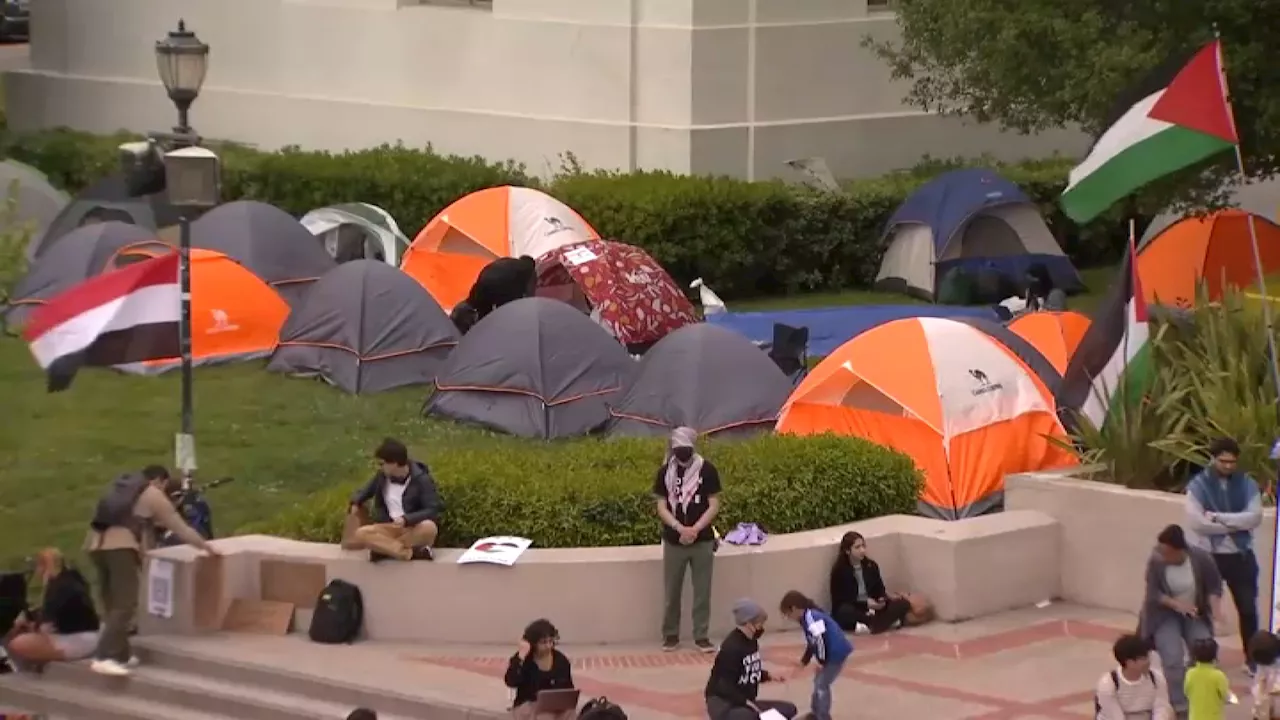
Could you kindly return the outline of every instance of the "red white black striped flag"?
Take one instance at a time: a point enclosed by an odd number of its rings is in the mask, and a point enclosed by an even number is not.
[[[179,331],[181,308],[178,254],[170,253],[94,277],[58,295],[32,313],[23,333],[37,362],[47,372],[49,392],[56,392],[68,388],[78,369],[83,366],[106,367],[178,356],[180,352]]]

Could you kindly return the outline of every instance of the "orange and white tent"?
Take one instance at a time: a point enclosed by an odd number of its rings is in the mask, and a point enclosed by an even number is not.
[[[1065,373],[1070,360],[1090,326],[1091,322],[1089,316],[1073,311],[1040,311],[1022,314],[1008,323],[1008,329],[1020,337],[1042,354],[1058,373]]]
[[[809,373],[785,404],[776,427],[779,432],[798,434],[834,433],[859,437],[898,450],[912,457],[926,479],[919,506],[924,515],[956,520],[981,514],[1001,506],[1004,475],[1076,464],[1074,455],[1047,439],[1067,437],[1055,414],[1052,394],[1035,372],[999,341],[967,323],[941,318],[906,318],[880,325],[846,342]]]
[[[191,277],[192,356],[195,365],[213,364],[246,360],[268,356],[277,345],[280,330],[289,314],[289,306],[271,286],[227,255],[208,250],[192,249],[190,253]],[[143,243],[121,250],[112,260],[113,267],[119,267],[138,260],[156,256],[173,250],[155,243]],[[179,357],[118,366],[118,370],[138,374],[158,374],[181,366]]]
[[[575,211],[560,201],[540,191],[524,187],[502,186],[474,192],[454,202],[429,221],[413,241],[402,260],[401,269],[425,287],[447,312],[466,298],[481,269],[496,258],[528,255],[535,259],[552,250],[582,241],[600,239],[595,229]]]

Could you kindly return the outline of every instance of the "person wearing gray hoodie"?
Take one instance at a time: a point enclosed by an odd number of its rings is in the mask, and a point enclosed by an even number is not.
[[[1183,690],[1186,650],[1197,641],[1214,638],[1213,619],[1219,616],[1224,585],[1213,558],[1209,553],[1189,545],[1182,527],[1170,524],[1157,535],[1157,544],[1148,561],[1146,569],[1146,591],[1139,622],[1139,634],[1153,645],[1161,660],[1161,665],[1168,684],[1170,702],[1180,717],[1187,712],[1188,702]]]

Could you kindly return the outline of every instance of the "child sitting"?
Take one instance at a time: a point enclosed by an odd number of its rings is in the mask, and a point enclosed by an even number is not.
[[[1192,643],[1191,655],[1196,665],[1186,671],[1184,682],[1184,691],[1189,703],[1189,712],[1186,720],[1224,720],[1224,707],[1232,696],[1226,674],[1216,665],[1218,648],[1217,642],[1209,638]]]
[[[1254,720],[1274,720],[1280,717],[1280,708],[1275,701],[1275,696],[1280,694],[1280,667],[1277,667],[1277,660],[1280,656],[1280,638],[1273,634],[1264,630],[1257,633],[1250,641],[1248,649],[1249,660],[1257,667],[1252,686],[1253,705],[1252,710]]]

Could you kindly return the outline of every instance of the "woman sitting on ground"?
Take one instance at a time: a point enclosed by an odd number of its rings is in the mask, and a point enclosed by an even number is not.
[[[552,623],[545,619],[534,620],[525,630],[516,653],[511,657],[504,679],[506,685],[515,690],[512,713],[515,720],[569,720],[576,716],[576,709],[557,713],[544,713],[537,710],[538,693],[547,690],[568,690],[574,688],[570,663],[567,657],[556,649],[559,639],[558,631]]]
[[[832,603],[832,616],[843,629],[850,632],[880,634],[896,627],[922,624],[932,618],[931,607],[926,599],[918,595],[910,596],[887,592],[878,564],[868,557],[866,539],[859,533],[850,531],[842,537],[838,554],[831,571],[830,588]]]
[[[43,583],[42,604],[36,617],[20,617],[4,640],[6,651],[17,669],[39,671],[46,663],[81,660],[92,656],[98,644],[99,619],[94,607],[89,585],[79,571],[66,566],[61,553],[56,548],[46,548],[35,555],[36,573]]]

